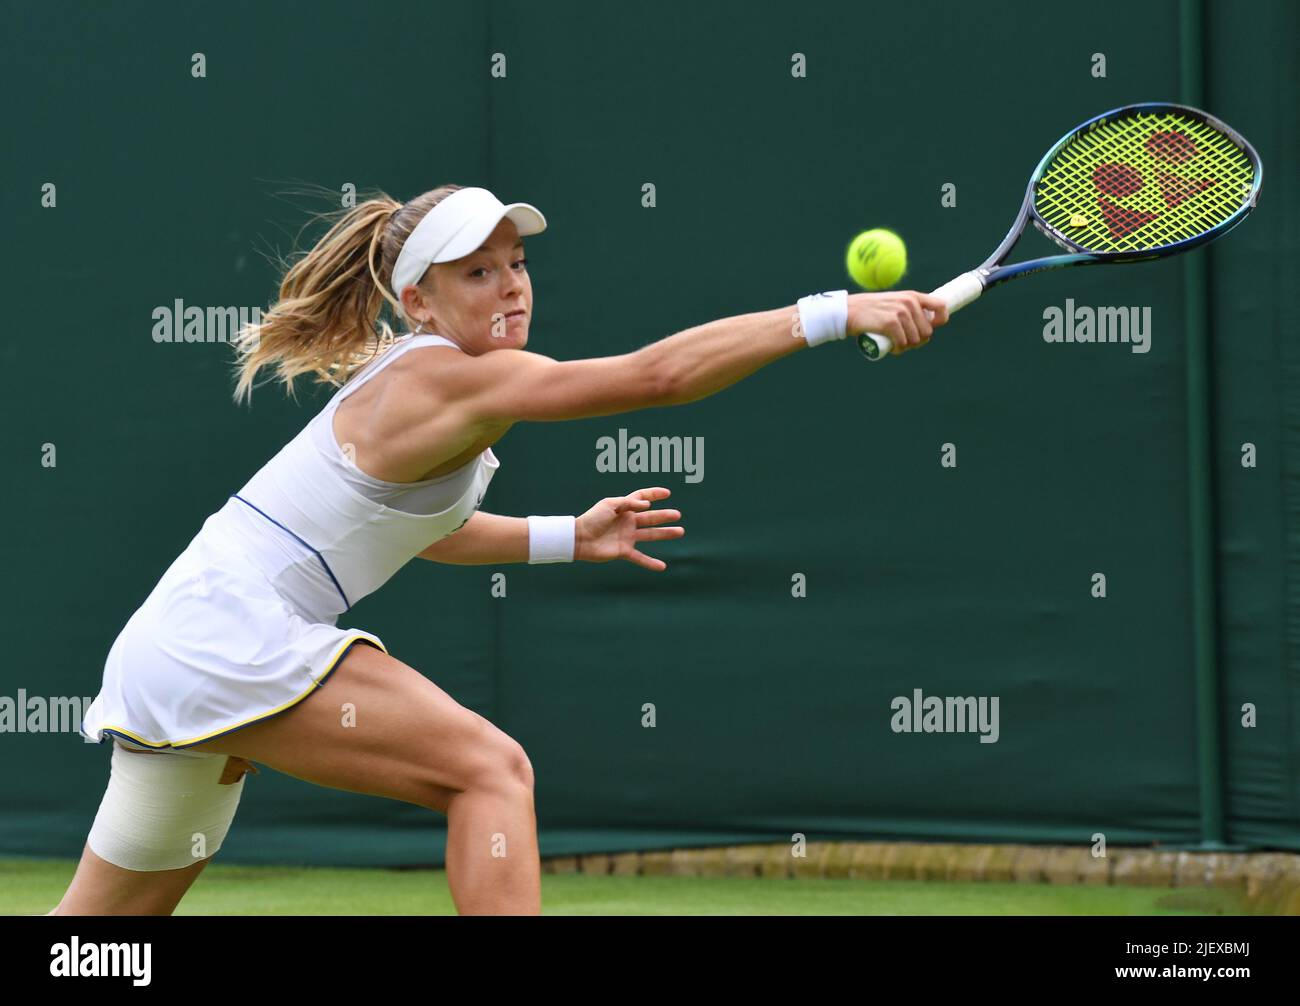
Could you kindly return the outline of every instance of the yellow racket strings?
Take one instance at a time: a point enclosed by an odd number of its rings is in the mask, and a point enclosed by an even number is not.
[[[1201,121],[1175,113],[1136,113],[1098,124],[1076,136],[1058,151],[1035,188],[1035,207],[1045,222],[1088,251],[1111,253],[1150,250],[1192,238],[1219,225],[1236,213],[1248,198],[1254,181],[1254,169],[1246,153],[1225,134]]]

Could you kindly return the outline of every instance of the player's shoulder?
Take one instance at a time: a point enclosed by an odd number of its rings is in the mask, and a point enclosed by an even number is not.
[[[454,400],[470,394],[476,394],[484,388],[498,383],[512,375],[555,363],[552,358],[528,350],[502,347],[477,354],[466,353],[452,347],[425,347],[431,350],[440,349],[445,352],[413,354],[409,371],[410,378],[419,388],[444,400]]]

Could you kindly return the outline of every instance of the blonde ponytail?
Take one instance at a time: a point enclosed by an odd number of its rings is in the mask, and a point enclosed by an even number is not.
[[[402,246],[414,228],[430,209],[461,186],[444,185],[403,204],[381,192],[351,208],[317,216],[334,222],[325,235],[283,274],[277,302],[254,324],[247,325],[234,337],[236,382],[234,400],[250,399],[256,374],[264,367],[272,367],[292,399],[295,395],[294,380],[303,373],[315,374],[317,383],[343,384],[348,376],[390,345],[395,337],[386,313],[404,327],[411,323],[390,290],[392,270]]]

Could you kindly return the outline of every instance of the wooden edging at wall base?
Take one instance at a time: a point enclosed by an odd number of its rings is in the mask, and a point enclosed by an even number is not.
[[[871,880],[926,880],[1154,886],[1177,888],[1232,888],[1244,892],[1248,909],[1259,914],[1300,915],[1300,854],[1276,852],[1252,853],[1219,853],[1173,852],[1142,848],[1110,847],[1105,856],[1092,856],[1092,846],[987,845],[877,842],[807,842],[800,857],[790,843],[550,857],[542,861],[543,872],[608,875],[867,879]]]

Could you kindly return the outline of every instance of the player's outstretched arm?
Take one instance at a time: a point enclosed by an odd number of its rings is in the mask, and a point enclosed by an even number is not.
[[[948,317],[943,301],[914,291],[848,295],[845,314],[832,322],[835,331],[826,333],[826,319],[815,314],[822,306],[791,306],[725,318],[689,328],[627,354],[563,362],[523,350],[504,349],[455,361],[439,373],[440,392],[472,423],[484,425],[520,421],[555,421],[594,417],[691,402],[708,397],[781,358],[809,346],[805,324],[818,325],[819,337],[840,338],[871,330],[888,336],[900,350],[922,345]]]

